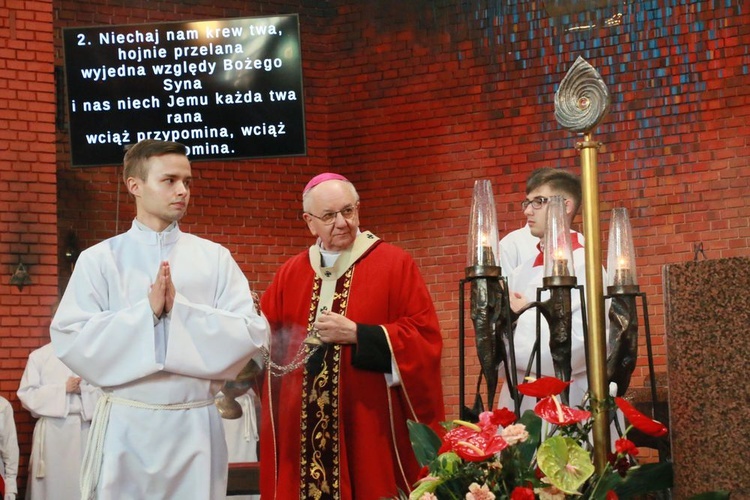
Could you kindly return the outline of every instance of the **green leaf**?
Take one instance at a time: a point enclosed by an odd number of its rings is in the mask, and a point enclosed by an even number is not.
[[[427,465],[437,457],[439,449],[442,443],[437,434],[427,425],[409,420],[407,422],[411,444],[416,458],[421,467]]]
[[[447,452],[439,455],[433,462],[433,465],[430,470],[441,477],[449,477],[460,473],[463,461],[455,452]]]
[[[433,491],[438,499],[443,500],[461,500],[465,498],[466,493],[468,490],[469,483],[465,483],[460,480],[455,479],[446,481]]]
[[[590,500],[605,500],[608,492],[615,490],[616,486],[623,482],[623,478],[617,472],[613,472],[611,468],[607,467],[604,474],[601,478],[594,476],[591,481],[595,486],[595,490],[590,493],[586,498]]]
[[[535,414],[532,410],[527,410],[517,422],[526,426],[526,430],[529,434],[528,439],[524,442],[517,445],[522,461],[527,464],[531,463],[541,440],[542,419]]]
[[[671,462],[666,461],[657,463],[645,464],[629,470],[622,483],[613,488],[620,498],[626,498],[650,492],[663,491],[673,487],[673,467]]]
[[[540,468],[554,486],[566,493],[571,494],[576,493],[586,480],[593,474],[595,469],[588,452],[571,438],[559,436],[553,436],[542,443],[537,454],[537,462]]]
[[[417,487],[410,493],[409,499],[418,499],[422,497],[426,493],[430,493],[434,492],[439,485],[444,481],[442,480],[437,480],[433,481],[424,481],[417,485]]]

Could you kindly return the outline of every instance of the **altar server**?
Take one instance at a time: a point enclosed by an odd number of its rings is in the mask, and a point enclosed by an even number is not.
[[[17,490],[17,477],[19,457],[19,451],[13,409],[11,405],[7,399],[0,397],[0,496],[5,500],[16,500]]]
[[[59,358],[76,373],[104,390],[95,411],[81,473],[82,499],[223,499],[226,493],[227,453],[220,416],[213,402],[224,381],[232,379],[267,340],[267,323],[255,310],[246,278],[226,247],[181,231],[178,222],[188,209],[192,175],[184,144],[145,139],[130,148],[125,155],[123,177],[128,190],[135,200],[136,216],[129,231],[104,241],[81,253],[51,326],[52,343]]]
[[[230,464],[237,463],[252,463],[258,461],[257,447],[259,436],[256,409],[256,404],[259,404],[259,399],[251,388],[249,391],[235,398],[242,410],[241,418],[234,419],[222,418],[228,450],[228,459]],[[260,495],[233,495],[227,497],[227,500],[258,500]]]
[[[80,467],[91,421],[96,403],[102,391],[76,375],[56,357],[51,343],[31,352],[17,392],[20,401],[36,420],[29,469],[26,498],[32,500],[77,500],[81,497],[79,483]]]

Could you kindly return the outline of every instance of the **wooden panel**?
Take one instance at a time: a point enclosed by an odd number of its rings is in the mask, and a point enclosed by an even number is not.
[[[250,462],[246,463],[235,463],[229,464],[228,482],[227,489],[227,495],[232,496],[254,494],[260,494],[260,487],[259,483],[260,479],[260,466],[259,462]]]

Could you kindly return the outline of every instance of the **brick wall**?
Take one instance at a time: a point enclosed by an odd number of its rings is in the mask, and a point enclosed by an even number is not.
[[[27,172],[53,174],[52,146],[51,131],[54,100],[51,63],[62,67],[61,27],[300,13],[308,145],[307,156],[251,161],[196,163],[194,197],[183,227],[228,245],[257,290],[265,289],[277,266],[311,242],[299,215],[300,189],[311,175],[329,169],[347,174],[360,189],[362,226],[409,250],[421,266],[439,312],[445,340],[443,383],[450,417],[458,414],[457,284],[464,274],[467,223],[474,179],[492,178],[501,234],[524,224],[519,206],[527,173],[543,165],[580,170],[575,136],[559,128],[554,118],[554,91],[577,56],[582,56],[600,72],[613,97],[610,112],[593,137],[604,144],[598,153],[603,252],[606,248],[609,213],[614,206],[628,207],[634,231],[641,289],[647,294],[658,371],[665,370],[662,266],[692,259],[694,245],[701,242],[709,259],[750,254],[750,204],[746,196],[750,174],[750,132],[746,124],[750,110],[750,14],[735,2],[665,0],[622,3],[619,20],[615,8],[550,17],[540,2],[413,0],[299,2],[295,1],[223,2],[220,8],[205,0],[145,2],[54,1],[54,48],[50,44],[50,12],[35,13],[44,2],[11,2],[13,15],[4,22],[0,66],[18,73],[0,80],[3,120],[15,124],[0,131],[11,135],[11,158],[0,162],[2,213],[2,261],[9,275],[21,246],[30,259],[33,284],[20,292],[3,280],[3,347],[41,342],[46,311],[37,307],[54,301],[56,256],[54,222],[54,178],[27,179]],[[74,169],[69,166],[65,129],[57,135],[58,237],[61,247],[73,234],[82,249],[128,227],[134,211],[114,167]],[[3,358],[2,394],[12,398],[28,347]],[[61,288],[70,269],[61,256],[58,271]],[[38,191],[38,204],[16,202]],[[644,359],[636,374],[638,386],[646,375]],[[26,240],[34,231],[42,231],[33,245]],[[51,212],[27,222],[42,207]],[[569,28],[596,25],[588,31]]]
[[[18,431],[22,441],[21,466],[26,466],[33,423],[29,414],[21,408],[15,393],[30,350],[42,344],[49,321],[50,307],[56,298],[57,279],[55,111],[52,2],[0,0],[0,125],[0,268],[2,272],[0,282],[0,394],[13,404]],[[11,275],[15,273],[21,262],[29,275],[30,282],[20,288],[11,283]]]
[[[580,139],[559,128],[554,118],[554,91],[575,59],[581,55],[599,70],[613,97],[610,112],[593,137],[604,144],[598,154],[603,248],[606,252],[608,221],[612,207],[623,206],[629,209],[634,232],[641,290],[647,294],[657,369],[665,370],[662,266],[693,259],[693,246],[701,242],[709,259],[750,254],[750,204],[745,196],[750,176],[747,126],[750,76],[748,13],[740,7],[704,2],[635,2],[622,7],[619,26],[605,27],[617,9],[550,18],[538,2],[487,2],[470,3],[436,2],[364,2],[342,8],[330,27],[340,48],[331,80],[331,163],[353,177],[363,189],[363,224],[413,252],[430,284],[445,333],[444,381],[448,411],[457,414],[457,287],[464,273],[466,229],[474,179],[493,179],[501,234],[523,225],[519,204],[527,174],[539,166],[566,167],[580,173],[580,161],[574,145]],[[593,31],[567,31],[569,27],[596,24]],[[641,384],[648,370],[637,369],[635,386]]]

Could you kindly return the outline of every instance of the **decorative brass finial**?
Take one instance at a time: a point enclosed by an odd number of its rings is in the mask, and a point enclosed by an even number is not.
[[[560,126],[576,133],[588,132],[594,129],[607,114],[610,103],[610,98],[607,87],[597,71],[589,63],[579,56],[562,81],[555,95],[555,116]]]

